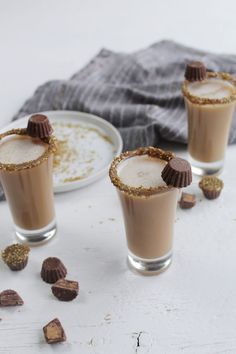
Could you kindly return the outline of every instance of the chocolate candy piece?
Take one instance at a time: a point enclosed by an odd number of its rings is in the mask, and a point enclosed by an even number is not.
[[[202,62],[198,61],[192,61],[186,65],[185,74],[186,81],[187,80],[191,82],[196,81],[201,81],[205,79],[206,77],[206,68]]]
[[[196,202],[196,196],[193,194],[186,193],[182,193],[181,200],[180,198],[179,204],[180,208],[185,209],[189,209],[195,206]]]
[[[48,118],[44,115],[40,114],[37,114],[33,115],[29,118],[27,128],[27,134],[32,137],[42,138],[46,138],[50,136],[52,134],[53,130]]]
[[[30,251],[30,248],[26,245],[16,244],[15,244],[8,246],[2,253],[2,257],[3,261],[7,264],[10,269],[14,271],[18,271],[24,269],[26,266],[28,262],[28,255]]]
[[[222,180],[214,176],[205,176],[207,177],[203,177],[201,181],[199,182],[199,186],[202,190],[204,195],[207,199],[214,199],[218,198],[224,185]]]
[[[66,337],[65,332],[59,320],[59,319],[56,318],[51,321],[45,326],[43,328],[45,338],[48,344],[51,344],[66,341]]]
[[[178,188],[182,188],[188,186],[192,181],[192,175],[191,166],[188,161],[185,160],[181,158],[172,158],[166,165],[162,172],[162,178],[165,182],[167,185],[171,185]]]
[[[22,299],[16,291],[9,289],[7,290],[5,290],[0,293],[0,306],[19,306],[24,304],[23,300]]]
[[[56,298],[57,297],[60,301],[70,301],[77,297],[79,289],[79,286],[77,281],[72,281],[64,279],[59,279],[52,287],[52,292]]]
[[[48,283],[54,283],[58,280],[65,277],[67,273],[67,271],[64,265],[61,261],[61,260],[55,257],[49,257],[43,261],[41,272],[41,276],[44,281]]]

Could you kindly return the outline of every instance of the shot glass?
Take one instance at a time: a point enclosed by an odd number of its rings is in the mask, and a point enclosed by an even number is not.
[[[110,168],[110,179],[116,188],[121,204],[122,208],[128,248],[128,263],[134,269],[144,274],[157,274],[167,269],[171,263],[172,257],[174,226],[177,202],[179,195],[179,188],[166,184],[162,178],[162,173],[168,162],[174,157],[172,153],[163,151],[157,148],[149,147],[147,148],[140,148],[134,151],[130,151],[122,154],[114,160]]]
[[[191,81],[185,80],[183,87],[183,94],[187,111],[188,123],[188,144],[189,160],[192,166],[193,173],[197,175],[212,175],[219,174],[223,168],[226,149],[228,142],[229,135],[233,114],[235,109],[236,95],[236,80],[228,74],[222,73],[207,72],[205,77],[198,81]]]
[[[0,179],[11,213],[14,223],[15,232],[18,239],[22,242],[33,244],[44,242],[52,238],[56,233],[56,225],[54,204],[52,175],[53,159],[53,154],[56,148],[55,140],[52,136],[44,139],[32,138],[27,135],[26,129],[14,129],[0,135]],[[34,160],[25,161],[25,154],[28,153],[27,149],[31,149],[32,142],[32,149],[42,148],[42,154]],[[8,155],[6,159],[10,157],[10,161],[16,160],[14,163],[1,162],[1,158],[4,158],[5,151]],[[24,162],[17,163],[17,160],[21,161],[24,160]],[[14,154],[14,156],[9,155]]]

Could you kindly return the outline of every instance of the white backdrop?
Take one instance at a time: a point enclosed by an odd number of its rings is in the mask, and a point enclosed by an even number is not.
[[[31,95],[38,85],[49,79],[66,78],[83,66],[87,61],[103,47],[119,51],[132,51],[146,46],[161,39],[173,39],[188,45],[212,51],[221,52],[236,53],[236,33],[235,16],[236,4],[235,0],[218,1],[214,0],[200,0],[196,1],[186,0],[77,0],[19,0],[0,0],[0,77],[1,81],[0,90],[1,103],[0,108],[0,127],[6,123],[21,105],[26,98]]]

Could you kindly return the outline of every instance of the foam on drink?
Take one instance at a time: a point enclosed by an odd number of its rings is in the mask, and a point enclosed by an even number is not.
[[[191,83],[188,84],[188,90],[191,95],[196,96],[202,98],[216,99],[220,99],[228,97],[232,95],[234,91],[234,87],[231,83],[221,79],[215,78],[209,78],[209,79],[202,81],[198,81]]]
[[[141,186],[145,188],[156,187],[165,185],[165,182],[162,180],[161,173],[164,168],[166,164],[166,161],[146,155],[138,156],[128,158],[124,162],[120,163],[117,170],[120,180],[125,184],[132,187],[141,187]]]
[[[43,154],[48,146],[48,144],[44,143],[38,139],[33,139],[27,136],[13,136],[8,137],[4,139],[4,142],[0,142],[0,162],[4,164],[19,164],[37,159]]]

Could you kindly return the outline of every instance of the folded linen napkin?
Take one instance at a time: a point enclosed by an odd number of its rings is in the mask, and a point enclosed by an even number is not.
[[[50,110],[69,110],[89,112],[97,115],[107,120],[119,129],[124,141],[124,149],[133,149],[139,146],[157,145],[163,140],[185,143],[187,142],[187,123],[184,103],[181,92],[181,85],[184,75],[185,63],[190,60],[200,60],[204,62],[208,70],[228,72],[234,74],[236,73],[236,55],[217,55],[190,48],[169,40],[163,40],[145,49],[130,54],[118,53],[103,49],[90,62],[86,67],[76,73],[69,80],[55,80],[47,82],[38,88],[32,97],[27,100],[13,119],[32,113]],[[230,143],[236,143],[236,115],[233,122],[230,134]]]

